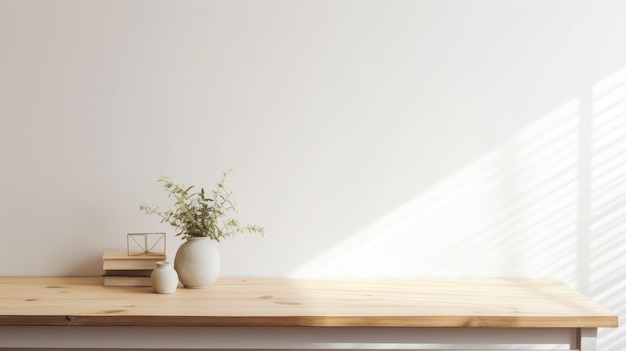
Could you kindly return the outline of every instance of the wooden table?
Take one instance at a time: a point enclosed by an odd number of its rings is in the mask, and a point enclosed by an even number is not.
[[[0,277],[0,348],[42,348],[223,349],[395,349],[444,347],[449,348],[500,348],[514,346],[566,344],[571,350],[596,351],[597,328],[618,326],[617,316],[556,280],[500,279],[421,279],[351,280],[253,279],[221,279],[209,289],[179,289],[171,295],[153,294],[151,288],[133,287],[103,287],[101,278],[25,277]]]

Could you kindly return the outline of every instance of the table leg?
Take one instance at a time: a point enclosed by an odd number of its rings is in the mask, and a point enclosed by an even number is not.
[[[576,332],[575,340],[571,343],[571,350],[588,351],[597,351],[597,328],[579,328]]]

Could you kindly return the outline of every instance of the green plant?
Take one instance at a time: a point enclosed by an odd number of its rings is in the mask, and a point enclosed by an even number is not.
[[[210,193],[205,192],[204,187],[197,191],[195,186],[187,186],[175,184],[169,177],[162,177],[157,181],[162,183],[169,196],[175,198],[176,202],[172,208],[166,211],[162,211],[156,206],[141,204],[139,208],[147,214],[156,214],[161,217],[161,223],[166,222],[176,228],[176,236],[191,237],[208,237],[218,242],[224,238],[239,233],[247,232],[264,234],[264,228],[254,225],[243,225],[229,215],[237,212],[234,202],[230,199],[232,192],[226,189],[225,184],[227,173],[223,172],[222,179]]]

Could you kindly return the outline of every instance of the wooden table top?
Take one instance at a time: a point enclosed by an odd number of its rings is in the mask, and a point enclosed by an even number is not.
[[[150,287],[103,287],[101,278],[52,277],[0,277],[0,326],[57,325],[134,326],[253,326],[404,327],[544,327],[590,328],[618,326],[617,316],[576,291],[555,280],[511,279],[313,279],[253,279],[221,278],[209,289],[179,289],[172,295],[155,294]]]

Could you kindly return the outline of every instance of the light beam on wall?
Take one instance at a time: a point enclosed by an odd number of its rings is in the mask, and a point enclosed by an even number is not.
[[[578,100],[571,100],[526,128],[505,144],[440,182],[393,211],[378,219],[308,263],[294,270],[291,275],[295,277],[375,277],[429,277],[478,275],[488,277],[500,276],[512,271],[518,276],[550,276],[558,273],[560,277],[571,282],[575,281],[576,237],[578,137],[579,109]]]
[[[563,104],[525,128],[507,142],[414,197],[411,201],[378,218],[312,260],[292,271],[291,277],[508,277],[557,278],[578,289],[620,316],[620,326],[626,313],[626,180],[626,67],[593,84],[589,90]],[[599,350],[626,350],[626,329],[600,329]]]

